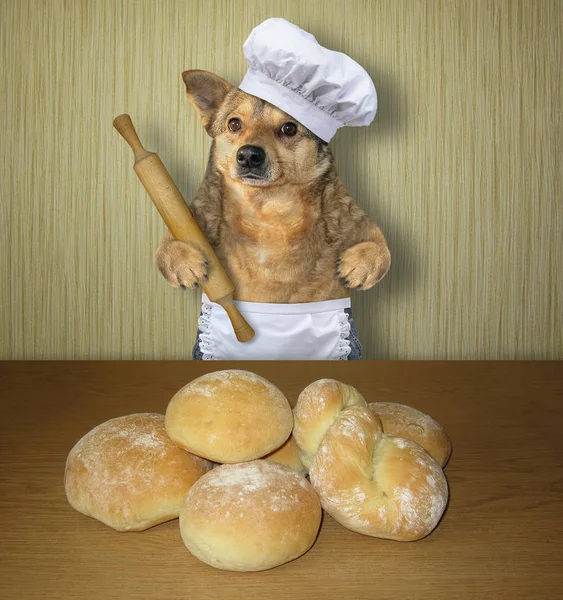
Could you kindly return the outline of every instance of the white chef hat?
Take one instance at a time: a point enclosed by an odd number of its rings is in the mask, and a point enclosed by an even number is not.
[[[270,18],[254,28],[244,44],[243,49],[249,68],[239,88],[245,92],[258,97],[271,103],[290,115],[326,142],[330,141],[339,127],[368,125],[373,121],[377,108],[377,96],[373,82],[365,70],[356,62],[345,54],[327,49],[320,45],[314,36],[282,18]]]

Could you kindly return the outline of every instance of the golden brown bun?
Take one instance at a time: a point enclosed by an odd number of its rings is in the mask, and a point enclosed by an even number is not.
[[[297,558],[309,550],[315,541],[320,525],[322,512],[318,497],[308,481],[285,466],[265,460],[258,460],[245,463],[221,465],[209,472],[192,487],[180,512],[180,527],[182,538],[186,546],[197,558],[216,568],[235,571],[259,571],[272,568]]]
[[[265,460],[269,460],[289,467],[294,471],[304,476],[308,473],[300,459],[299,449],[293,435],[291,435],[285,443],[277,450],[263,457]]]
[[[447,463],[451,453],[451,442],[441,425],[428,415],[416,409],[406,405],[388,402],[369,403],[369,407],[380,419],[385,433],[389,435],[403,437],[419,443],[443,468]]]
[[[141,413],[115,418],[101,424],[82,437],[72,449],[67,458],[65,472],[65,491],[69,502],[77,511],[94,518],[118,531],[141,531],[158,524],[178,517],[180,509],[190,488],[210,467],[207,461],[192,455],[177,446],[167,436],[164,425],[164,414]]]
[[[361,534],[400,541],[412,541],[425,537],[436,527],[445,509],[448,497],[448,489],[446,479],[440,466],[421,446],[409,440],[384,434],[379,418],[366,407],[354,406],[344,411],[324,436],[310,468],[310,480],[320,497],[322,506],[332,517],[346,527]]]
[[[281,391],[267,380],[251,372],[239,370],[225,370],[206,374],[192,381],[177,392],[169,403],[166,413],[166,430],[173,441],[192,453],[218,463],[235,463],[249,461],[263,456],[278,448],[288,439],[294,424],[290,405]]]
[[[324,435],[345,408],[356,405],[367,406],[365,399],[354,387],[332,379],[320,379],[307,386],[299,396],[293,412],[294,416],[294,427],[293,434],[298,445],[302,464],[308,469]]]

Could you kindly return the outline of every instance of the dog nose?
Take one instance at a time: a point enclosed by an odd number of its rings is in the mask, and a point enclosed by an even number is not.
[[[237,153],[237,162],[239,166],[253,168],[262,166],[264,164],[266,157],[266,153],[261,147],[250,145],[245,145],[240,148]]]

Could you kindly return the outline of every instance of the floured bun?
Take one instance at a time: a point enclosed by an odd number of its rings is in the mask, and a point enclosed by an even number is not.
[[[179,516],[179,511],[191,486],[212,467],[208,462],[187,452],[172,442],[166,433],[163,414],[142,413],[114,418],[96,427],[79,440],[68,455],[65,470],[65,490],[69,504],[78,511],[96,519],[118,531],[141,531]]]
[[[290,435],[287,441],[277,450],[263,457],[265,460],[269,460],[289,467],[296,472],[304,476],[308,473],[300,459],[300,453],[297,444],[293,435]]]
[[[322,512],[318,497],[309,482],[286,466],[264,460],[222,465],[207,473],[192,487],[180,512],[180,527],[182,538],[189,551],[202,561],[219,569],[238,571],[259,571],[272,568],[297,558],[309,550],[315,541],[320,525]]]
[[[253,373],[241,370],[225,370],[206,374],[192,381],[177,392],[171,400],[166,411],[166,429],[171,439],[188,451],[217,463],[237,463],[259,458],[277,449],[289,438],[293,425],[292,411],[287,399],[279,389],[267,380]]]
[[[437,525],[446,507],[448,496],[447,482],[440,465],[418,444],[410,440],[384,434],[379,418],[366,407],[355,406],[343,411],[339,418],[327,431],[312,462],[309,474],[311,483],[319,494],[322,506],[333,518],[346,527],[361,534],[401,541],[414,541],[427,536]]]
[[[357,405],[367,406],[366,401],[357,389],[350,385],[331,379],[320,379],[307,386],[299,396],[294,409],[294,429],[293,434],[300,450],[301,463],[308,469],[322,439],[328,428],[339,416],[344,409]]]
[[[428,415],[414,408],[403,404],[387,402],[378,402],[367,405],[380,418],[384,432],[389,435],[403,437],[419,443],[443,468],[447,463],[451,454],[451,442],[441,425]]]

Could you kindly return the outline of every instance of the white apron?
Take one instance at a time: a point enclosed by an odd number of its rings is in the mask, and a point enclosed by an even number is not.
[[[199,346],[205,360],[346,360],[351,350],[348,338],[351,328],[345,309],[350,308],[351,304],[350,298],[308,303],[290,304],[275,304],[239,301],[233,302],[255,332],[254,338],[246,343],[239,342],[236,338],[226,311],[218,304],[210,301],[206,295],[202,293],[202,313],[198,321],[201,333]]]

